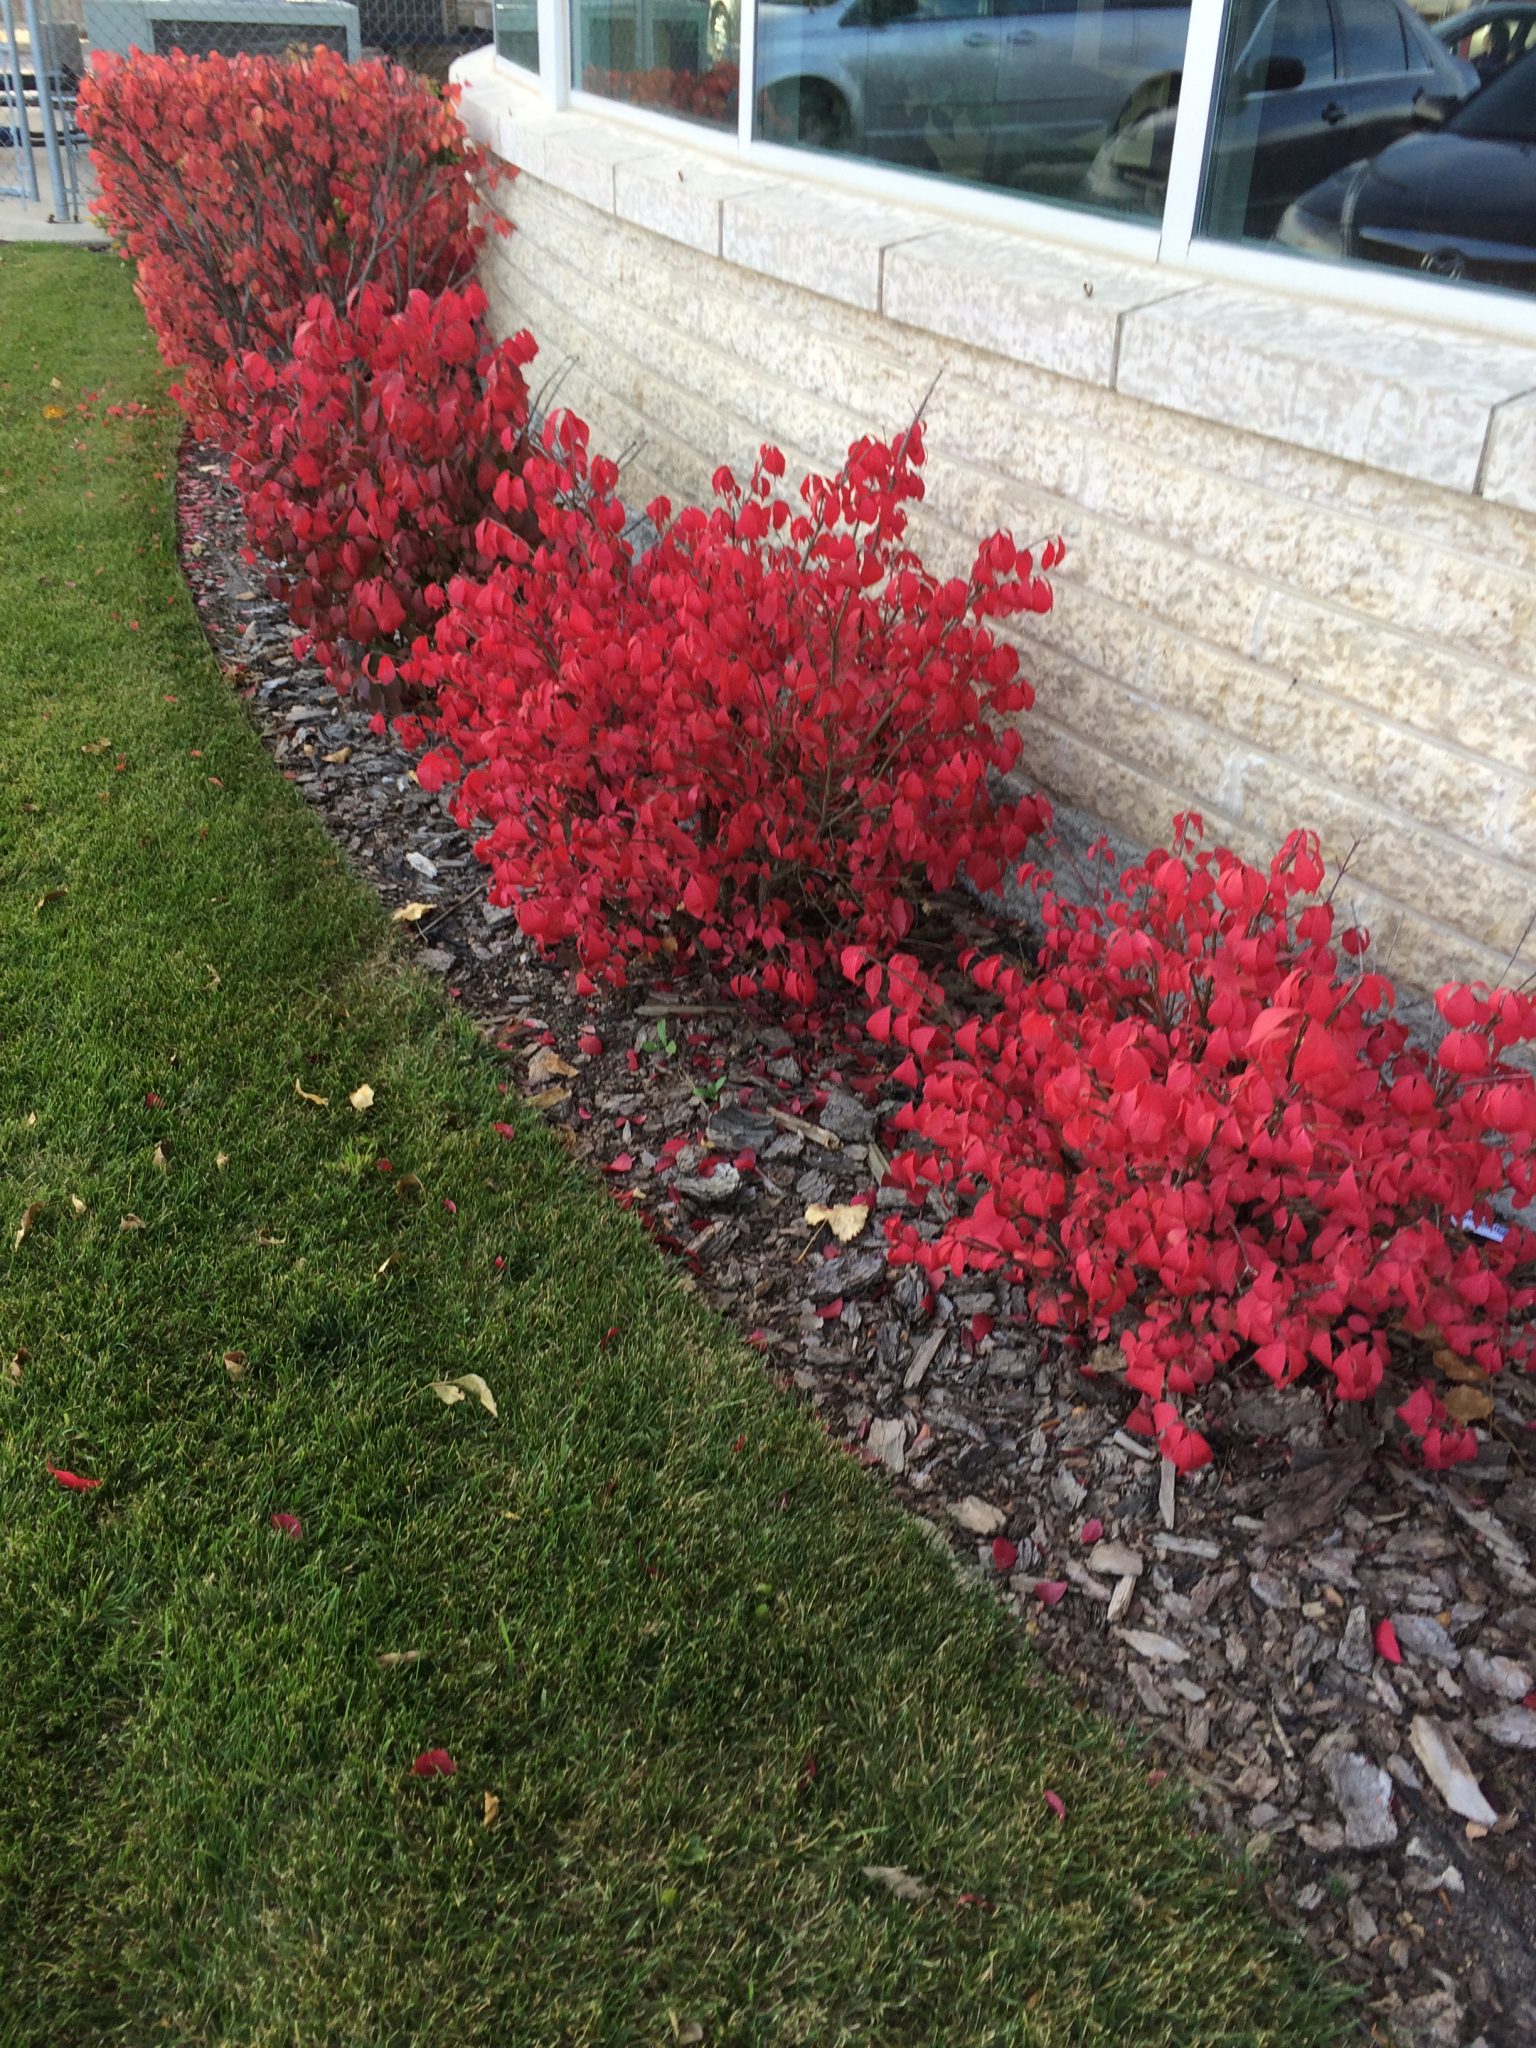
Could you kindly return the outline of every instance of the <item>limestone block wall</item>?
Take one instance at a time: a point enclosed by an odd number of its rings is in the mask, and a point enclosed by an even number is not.
[[[1024,721],[1027,766],[1046,789],[1144,844],[1164,842],[1175,809],[1199,808],[1215,837],[1264,855],[1295,825],[1316,827],[1334,861],[1353,851],[1342,898],[1372,927],[1390,971],[1423,988],[1451,975],[1499,979],[1536,911],[1536,348],[1233,288],[820,189],[583,115],[548,114],[489,77],[466,97],[468,123],[523,169],[498,197],[516,233],[490,244],[483,271],[500,329],[531,328],[547,375],[609,453],[629,450],[625,497],[637,510],[656,493],[704,502],[717,463],[745,464],[763,439],[782,445],[792,465],[835,466],[854,436],[899,429],[929,389],[927,494],[918,541],[935,567],[964,567],[978,537],[1001,525],[1024,541],[1066,535],[1055,609],[1020,632],[1037,705]]]

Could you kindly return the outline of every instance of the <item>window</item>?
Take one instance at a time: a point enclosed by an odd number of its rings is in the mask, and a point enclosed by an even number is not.
[[[1371,299],[1373,269],[1536,296],[1536,0],[1487,0],[1455,12],[1456,0],[1055,0],[569,0],[570,70],[539,40],[537,0],[493,0],[497,48],[506,58],[542,73],[555,105],[573,88],[710,126],[751,156],[758,141],[1162,230],[1163,259],[1176,264],[1192,243],[1234,245],[1349,267],[1345,296]],[[752,38],[753,99],[742,104],[742,37]],[[1111,226],[1094,232],[1109,245],[1155,244]],[[1382,298],[1411,311],[1417,289],[1398,282]],[[1519,305],[1492,322],[1528,332]]]
[[[737,127],[741,0],[573,0],[573,85],[581,89],[733,130]]]
[[[756,55],[756,133],[765,139],[863,158],[1060,203],[1160,216],[1189,15],[1187,6],[1075,0],[835,0],[813,7],[758,0]],[[1099,195],[1100,161],[1108,144],[1133,129],[1139,140],[1126,159],[1129,200]]]
[[[1275,0],[1246,34],[1240,5],[1229,19],[1199,226],[1208,236],[1274,245],[1291,252],[1517,291],[1536,293],[1536,54],[1523,41],[1536,14],[1520,6],[1484,6],[1441,22],[1428,20],[1404,0]],[[1331,16],[1337,66],[1325,73],[1321,65],[1324,14]]]
[[[511,62],[535,72],[539,69],[540,56],[536,0],[494,0],[493,11],[495,46],[499,55]]]

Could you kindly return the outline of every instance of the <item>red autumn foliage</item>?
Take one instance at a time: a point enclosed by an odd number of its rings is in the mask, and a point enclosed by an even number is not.
[[[283,603],[339,689],[365,673],[384,684],[394,681],[395,663],[436,618],[450,577],[491,568],[475,537],[484,520],[496,518],[494,492],[521,461],[529,400],[522,370],[536,352],[526,332],[492,346],[485,331],[486,295],[474,282],[461,291],[411,292],[398,310],[371,285],[343,312],[320,294],[310,300],[284,360],[249,351],[227,373],[225,387],[235,421],[231,475],[243,498],[249,541],[272,565],[267,588]]]
[[[859,441],[838,476],[805,478],[795,507],[775,493],[785,460],[765,447],[746,485],[718,470],[712,510],[647,508],[660,536],[636,557],[611,462],[589,456],[582,423],[557,416],[518,476],[497,482],[497,502],[536,535],[532,545],[508,529],[494,536],[508,559],[489,578],[459,577],[431,649],[420,649],[405,673],[433,695],[440,746],[423,765],[425,787],[465,771],[454,814],[487,827],[477,849],[491,867],[493,901],[515,905],[522,929],[549,949],[571,942],[584,972],[622,984],[634,959],[663,953],[707,958],[744,995],[760,988],[806,1005],[839,938],[894,944],[910,930],[918,896],[953,885],[962,867],[977,887],[995,888],[1045,819],[1040,801],[996,802],[988,778],[1014,767],[1020,738],[991,722],[1031,704],[1015,652],[992,634],[991,621],[1048,608],[1051,593],[1027,554],[1001,533],[982,543],[969,578],[938,582],[906,544],[907,506],[922,496],[920,425],[892,443]]]
[[[167,364],[185,371],[176,395],[201,435],[218,439],[226,430],[223,366],[249,350],[281,361],[309,302],[319,293],[341,310],[367,285],[396,307],[414,290],[439,293],[468,283],[483,230],[471,220],[471,177],[491,178],[495,169],[468,141],[454,111],[455,89],[443,92],[399,67],[378,62],[353,65],[327,49],[302,57],[97,55],[79,97],[100,189],[100,210],[123,254],[136,262],[138,293]]]
[[[1199,819],[1177,820],[1174,851],[1156,851],[1085,906],[1045,894],[1043,954],[1033,974],[995,955],[967,959],[980,1010],[956,1029],[941,1021],[933,987],[910,959],[881,964],[850,947],[842,964],[866,985],[872,1034],[908,1051],[898,1074],[918,1091],[895,1121],[912,1141],[891,1172],[913,1194],[937,1188],[950,1215],[931,1242],[896,1218],[896,1254],[932,1271],[1003,1270],[1026,1285],[1039,1320],[1120,1345],[1128,1387],[1150,1402],[1163,1451],[1188,1468],[1209,1453],[1168,1395],[1196,1401],[1218,1372],[1250,1358],[1281,1388],[1319,1367],[1341,1400],[1366,1401],[1379,1389],[1394,1340],[1409,1340],[1427,1365],[1436,1349],[1490,1376],[1533,1355],[1525,1314],[1536,1302],[1536,1237],[1514,1225],[1496,1242],[1463,1228],[1505,1193],[1524,1203],[1536,1188],[1536,1083],[1502,1056],[1536,1036],[1536,999],[1508,991],[1448,986],[1436,998],[1451,1032],[1433,1056],[1394,1017],[1392,984],[1362,964],[1363,933],[1335,933],[1316,838],[1294,833],[1264,872],[1226,850],[1198,851]],[[1475,1455],[1475,1438],[1426,1387],[1397,1411],[1430,1468]]]
[[[736,124],[739,93],[739,65],[722,61],[701,72],[655,67],[642,71],[615,70],[592,65],[585,67],[582,81],[584,90],[627,103],[659,108],[719,124]]]

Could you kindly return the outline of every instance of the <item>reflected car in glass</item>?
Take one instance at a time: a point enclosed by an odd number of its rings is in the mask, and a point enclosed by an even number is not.
[[[1311,255],[1364,260],[1444,278],[1526,292],[1536,291],[1536,51],[1531,51],[1455,110],[1438,130],[1406,136],[1375,157],[1335,174],[1291,205],[1276,237],[1283,246]]]
[[[1441,121],[1480,84],[1472,65],[1452,53],[1404,0],[1270,0],[1237,50],[1221,97],[1207,176],[1203,224],[1206,233],[1248,239],[1272,238],[1289,203],[1334,171],[1377,152],[1421,121]],[[1171,159],[1177,95],[1175,85],[1169,106],[1137,114],[1104,143],[1085,180],[1085,195],[1100,206],[1140,213],[1160,213]]]
[[[1469,61],[1485,84],[1536,46],[1536,0],[1512,0],[1512,4],[1478,6],[1435,23],[1434,34],[1455,55]]]
[[[1073,197],[1104,136],[1135,104],[1148,79],[1181,69],[1189,17],[1187,5],[1126,4],[1120,0],[844,0],[811,8],[759,0],[756,73],[760,133],[764,138],[835,150],[1045,196]]]

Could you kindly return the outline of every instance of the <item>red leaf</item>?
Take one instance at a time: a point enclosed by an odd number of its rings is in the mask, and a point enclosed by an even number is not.
[[[458,1767],[454,1758],[446,1749],[435,1748],[424,1751],[417,1756],[411,1767],[412,1773],[421,1778],[447,1777],[455,1775]]]
[[[46,1468],[60,1486],[72,1491],[87,1492],[98,1488],[102,1483],[101,1479],[85,1477],[69,1470],[55,1467],[49,1462]]]
[[[1104,1527],[1102,1520],[1096,1516],[1085,1521],[1080,1532],[1080,1542],[1085,1546],[1092,1546],[1102,1538]]]
[[[635,1162],[632,1155],[627,1152],[621,1152],[605,1165],[604,1170],[612,1174],[621,1175],[629,1173],[633,1168]]]
[[[1064,1821],[1066,1812],[1065,1802],[1058,1793],[1051,1789],[1047,1788],[1043,1791],[1043,1799],[1059,1823]]]
[[[840,1318],[845,1303],[841,1296],[831,1301],[817,1307],[815,1312],[818,1318],[825,1321]]]
[[[991,1558],[994,1569],[1001,1574],[1011,1571],[1017,1563],[1019,1552],[1018,1543],[1003,1537],[996,1537],[991,1546]]]
[[[1061,1601],[1068,1589],[1068,1583],[1064,1581],[1040,1580],[1033,1587],[1034,1597],[1044,1606],[1053,1607]]]
[[[493,1131],[502,1138],[510,1141],[515,1139],[517,1134],[515,1127],[508,1123],[499,1121],[492,1124]]]
[[[580,1035],[578,1041],[579,1051],[590,1057],[600,1056],[604,1050],[604,1041],[597,1033],[588,1031]]]
[[[388,1157],[380,1157],[376,1162],[376,1171],[385,1174],[392,1172],[392,1163]]]
[[[279,1511],[271,1513],[269,1520],[271,1527],[290,1540],[299,1540],[303,1534],[303,1524],[299,1517],[290,1513]]]
[[[1402,1654],[1391,1618],[1383,1617],[1377,1624],[1374,1631],[1374,1645],[1378,1656],[1390,1664],[1399,1665],[1402,1661]]]

